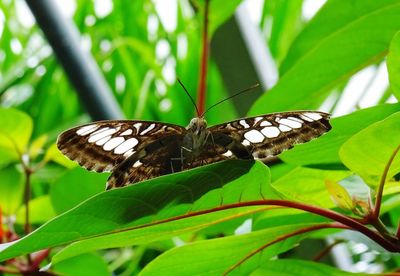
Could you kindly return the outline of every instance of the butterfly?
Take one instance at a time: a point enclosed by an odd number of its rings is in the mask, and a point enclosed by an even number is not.
[[[156,177],[197,167],[228,159],[257,159],[265,161],[283,151],[291,148],[296,144],[303,143],[318,137],[330,130],[329,114],[316,111],[294,111],[288,112],[275,113],[240,119],[209,127],[203,116],[199,116],[192,119],[187,127],[154,121],[126,120],[112,120],[95,122],[70,129],[62,133],[58,138],[57,145],[60,151],[70,159],[76,161],[87,170],[99,172],[112,172],[107,182],[107,189],[125,186]]]

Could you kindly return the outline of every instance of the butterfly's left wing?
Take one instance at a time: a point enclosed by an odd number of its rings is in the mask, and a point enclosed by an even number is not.
[[[270,158],[277,155],[283,151],[292,148],[295,144],[304,143],[320,136],[331,129],[329,122],[329,114],[316,111],[295,111],[289,112],[275,113],[242,119],[210,127],[209,130],[213,136],[230,137],[232,141],[227,148],[225,155],[231,154],[232,158],[243,157],[229,151],[234,146],[236,151],[242,151],[238,153],[246,157],[243,147],[256,159],[266,161]]]
[[[88,170],[100,172],[111,172],[117,166],[140,149],[163,137],[168,137],[172,135],[179,136],[185,131],[184,127],[176,125],[157,122],[147,121],[119,120],[111,120],[107,121],[100,121],[81,126],[65,131],[58,137],[57,146],[62,153],[72,160],[77,162]]]

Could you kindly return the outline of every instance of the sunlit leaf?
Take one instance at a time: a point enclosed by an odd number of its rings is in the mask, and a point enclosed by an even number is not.
[[[389,52],[387,58],[387,65],[389,76],[390,86],[392,90],[394,95],[399,99],[400,99],[400,32],[397,32],[390,44]]]
[[[31,118],[23,112],[13,109],[8,109],[0,108],[0,149],[11,153],[15,160],[19,158],[19,156],[25,152],[26,148],[32,132],[33,127]],[[0,164],[2,163],[0,160]]]
[[[377,185],[388,161],[395,149],[399,146],[400,128],[399,122],[400,118],[400,113],[396,113],[381,121],[377,122],[359,132],[346,141],[340,149],[339,154],[341,159],[346,166],[359,175],[370,185]],[[393,162],[388,174],[389,179],[394,175],[400,171],[400,157],[398,154]]]
[[[31,224],[43,223],[55,217],[56,215],[51,203],[50,198],[47,194],[46,196],[41,196],[33,199],[29,201],[29,220]],[[16,217],[16,223],[23,224],[25,223],[25,205],[18,209]]]
[[[19,170],[14,166],[9,166],[11,167],[4,168],[0,170],[0,206],[2,210],[3,215],[14,215],[17,209],[20,205],[22,201],[23,196],[24,184],[24,177],[20,170]]]

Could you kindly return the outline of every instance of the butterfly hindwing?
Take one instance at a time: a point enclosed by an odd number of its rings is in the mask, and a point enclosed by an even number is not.
[[[269,158],[277,155],[283,151],[292,148],[295,144],[304,143],[320,136],[331,129],[329,122],[329,114],[315,111],[296,111],[290,112],[275,113],[242,119],[214,126],[208,129],[213,133],[222,133],[230,136],[233,140],[242,145],[252,154],[255,159],[259,159],[265,161]]]
[[[156,122],[144,121],[116,120],[100,121],[67,130],[59,136],[57,143],[58,147],[62,153],[72,160],[76,161],[82,166],[89,170],[100,172],[107,172],[112,171],[115,167],[137,151],[137,149],[151,143],[163,136],[183,133],[186,129],[181,126]]]

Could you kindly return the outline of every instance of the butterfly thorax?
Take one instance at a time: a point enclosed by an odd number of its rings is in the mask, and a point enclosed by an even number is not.
[[[196,117],[191,120],[189,124],[186,128],[187,131],[183,139],[183,154],[187,159],[191,159],[199,155],[202,151],[206,143],[209,136],[209,132],[207,129],[207,123],[205,119],[201,117]]]

